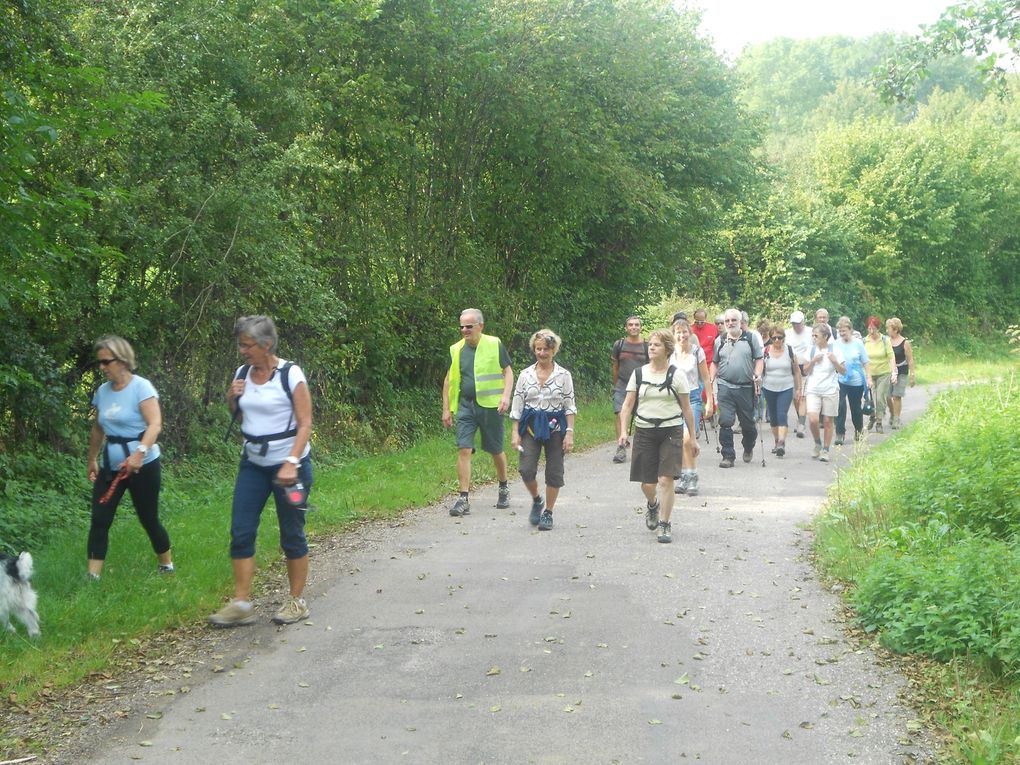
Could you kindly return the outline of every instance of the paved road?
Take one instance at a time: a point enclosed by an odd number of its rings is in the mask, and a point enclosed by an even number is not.
[[[444,505],[410,512],[397,522],[367,526],[346,546],[320,555],[309,594],[312,616],[306,623],[278,629],[267,623],[230,633],[225,648],[192,668],[189,694],[150,697],[148,707],[108,736],[92,763],[264,763],[294,760],[309,763],[666,763],[891,763],[932,761],[924,734],[910,733],[912,713],[897,701],[905,680],[868,650],[858,650],[845,638],[837,598],[818,581],[807,557],[812,538],[806,527],[845,455],[829,466],[810,460],[809,440],[790,439],[788,457],[720,470],[713,440],[702,457],[702,495],[682,500],[674,516],[674,544],[662,546],[644,526],[639,489],[627,481],[628,466],[610,464],[611,446],[571,458],[552,532],[536,532],[527,522],[528,496],[515,485],[512,511],[496,511],[493,486],[477,492],[468,518],[450,518]],[[908,419],[924,405],[927,396],[917,388],[906,397]]]

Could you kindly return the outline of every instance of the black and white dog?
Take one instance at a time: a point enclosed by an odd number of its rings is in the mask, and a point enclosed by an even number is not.
[[[26,627],[30,638],[40,636],[39,619],[36,609],[37,596],[30,583],[33,566],[32,556],[27,552],[22,552],[18,557],[0,556],[0,625],[13,633],[15,629],[10,620],[10,615],[14,614]]]

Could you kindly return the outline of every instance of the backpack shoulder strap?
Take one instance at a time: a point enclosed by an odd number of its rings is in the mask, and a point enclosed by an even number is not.
[[[251,364],[243,364],[238,370],[235,376],[234,380],[242,379],[246,379],[251,367]]]
[[[619,361],[620,355],[622,351],[622,347],[624,340],[622,337],[613,343],[611,355],[613,359]]]
[[[649,363],[650,359],[648,353],[648,348],[649,346],[647,341],[643,342],[643,343],[645,359],[645,363]]]
[[[289,381],[289,370],[294,364],[292,361],[287,361],[280,370],[281,380],[281,385],[285,393],[290,401],[293,402],[293,395]]]

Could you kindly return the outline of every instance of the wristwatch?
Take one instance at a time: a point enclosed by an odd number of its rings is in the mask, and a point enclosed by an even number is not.
[[[283,460],[297,467],[300,463],[300,459],[291,455],[289,455]]]
[[[149,447],[145,445],[140,443],[135,451],[140,452],[144,457],[148,453]]]

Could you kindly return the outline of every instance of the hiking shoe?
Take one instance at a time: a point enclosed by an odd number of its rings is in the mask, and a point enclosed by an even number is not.
[[[721,468],[732,468],[734,465],[734,458],[725,457],[720,461],[719,466]]]
[[[742,459],[744,463],[750,463],[753,458],[753,450],[745,450],[742,455]]]
[[[676,483],[674,490],[676,494],[686,494],[688,490],[689,473],[682,473]]]
[[[159,564],[157,570],[159,574],[175,574],[175,567],[173,563],[168,564]]]
[[[778,449],[778,445],[775,445],[770,451],[771,454],[776,454]]]
[[[698,493],[698,477],[697,473],[691,473],[689,476],[687,486],[687,496],[696,496]]]
[[[510,507],[510,493],[509,486],[500,486],[498,490],[498,497],[496,505],[496,509],[506,509]]]
[[[833,443],[834,446],[840,446],[844,445],[845,441],[844,437],[838,436],[837,436]]]
[[[454,517],[459,517],[470,513],[470,507],[468,499],[465,497],[460,497],[450,509],[450,515]]]
[[[802,430],[797,429],[799,430],[795,430],[795,436],[802,439],[805,438],[805,432]]]
[[[777,446],[775,453],[778,458],[783,458],[785,455],[785,443],[784,443]]]
[[[875,423],[875,433],[878,434],[883,434],[884,432],[883,425],[881,421]]]
[[[613,462],[618,464],[626,462],[627,454],[626,447],[622,445],[618,445],[614,455],[612,459]]]
[[[539,525],[542,512],[544,508],[544,502],[543,497],[539,496],[533,498],[532,507],[529,516],[529,521],[531,525],[535,526]]]
[[[898,430],[901,426],[901,421],[899,417],[892,417],[890,426],[892,430]]]
[[[288,624],[292,624],[308,617],[310,612],[303,598],[290,597],[271,619],[274,623],[283,625]]]
[[[653,503],[648,503],[645,518],[646,527],[650,530],[657,530],[659,523],[659,516],[660,504],[658,500]]]
[[[538,524],[538,530],[551,530],[553,527],[553,513],[547,509],[541,513],[541,517]]]
[[[816,442],[814,446],[812,456],[815,460],[819,458],[822,451],[822,447],[820,443]]]
[[[828,449],[822,449],[819,458],[820,462],[830,462],[830,453]]]
[[[254,623],[257,618],[253,608],[250,603],[243,603],[232,600],[222,608],[208,617],[209,624],[220,627],[230,627],[250,625]]]
[[[658,532],[657,541],[660,543],[672,543],[671,523],[667,521],[660,521],[658,524]]]

